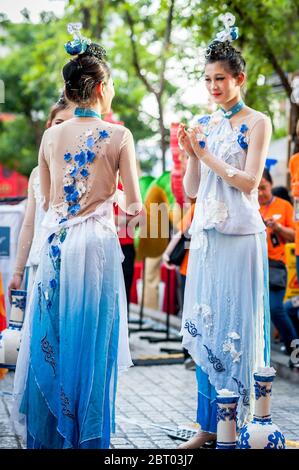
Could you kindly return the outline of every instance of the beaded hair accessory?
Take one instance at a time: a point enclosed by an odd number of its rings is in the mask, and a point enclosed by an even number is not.
[[[67,29],[68,32],[73,35],[73,40],[67,42],[64,46],[67,53],[73,56],[76,55],[82,55],[82,54],[96,57],[97,59],[102,60],[106,58],[106,50],[101,46],[95,43],[92,43],[91,40],[82,36],[80,30],[82,27],[82,23],[69,23]]]
[[[218,49],[223,52],[225,48],[225,43],[227,43],[227,47],[229,48],[231,42],[237,39],[239,35],[238,27],[234,26],[235,22],[235,16],[230,13],[227,13],[218,17],[224,23],[224,29],[218,33],[214,39],[209,45],[206,50],[205,55],[207,59],[210,56],[212,52],[217,52],[217,48]]]

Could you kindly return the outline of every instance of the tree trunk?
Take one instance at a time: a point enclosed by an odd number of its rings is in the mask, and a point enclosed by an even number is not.
[[[85,7],[83,8],[82,9],[82,14],[83,16],[82,25],[84,29],[89,30],[91,25],[91,15],[90,8],[86,7]]]
[[[167,146],[166,139],[166,135],[164,123],[164,111],[162,101],[162,97],[160,96],[156,96],[158,104],[159,114],[159,119],[158,117],[161,140],[161,144],[160,145],[161,149],[162,165],[162,171],[164,172],[166,169],[166,158],[165,158]]]
[[[104,30],[105,24],[105,14],[104,10],[105,6],[105,0],[98,0],[97,19],[94,33],[95,33],[96,38],[99,40],[103,37],[102,36]]]

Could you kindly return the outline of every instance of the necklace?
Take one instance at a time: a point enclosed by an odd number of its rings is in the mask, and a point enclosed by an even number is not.
[[[245,105],[244,101],[241,99],[240,101],[233,106],[228,110],[226,112],[222,107],[221,109],[225,118],[229,119],[239,112]]]
[[[101,115],[95,111],[89,108],[83,108],[77,107],[74,112],[74,115],[78,117],[96,117],[101,118]]]

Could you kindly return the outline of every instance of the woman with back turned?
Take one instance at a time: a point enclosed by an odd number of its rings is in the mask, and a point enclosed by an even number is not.
[[[26,423],[28,448],[109,448],[110,433],[114,428],[115,398],[118,370],[125,370],[132,364],[128,347],[127,314],[123,276],[121,266],[122,256],[114,221],[113,208],[119,173],[123,182],[124,194],[121,201],[125,210],[134,216],[142,209],[137,173],[133,139],[129,130],[122,126],[110,124],[101,119],[101,115],[109,112],[114,93],[113,83],[103,47],[81,37],[77,23],[69,26],[69,32],[74,32],[74,39],[65,45],[67,52],[74,57],[63,67],[66,98],[77,105],[73,118],[44,132],[39,154],[39,163],[41,190],[47,212],[43,224],[47,232],[35,281],[32,325],[29,337],[23,338],[22,345],[30,341],[28,374],[24,379],[24,389],[15,391],[15,397]]]

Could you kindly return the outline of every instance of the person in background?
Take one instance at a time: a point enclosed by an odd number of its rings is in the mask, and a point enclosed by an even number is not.
[[[291,158],[289,163],[289,167],[291,183],[291,189],[292,195],[294,202],[294,220],[296,225],[295,246],[296,263],[297,271],[297,276],[299,280],[299,153],[295,153]],[[298,140],[299,138],[299,120],[298,121],[296,130]]]
[[[293,207],[289,202],[272,194],[273,181],[269,171],[264,168],[263,175],[258,190],[258,198],[260,206],[260,213],[267,228],[267,235],[269,266],[270,311],[272,321],[279,333],[285,346],[287,354],[291,355],[292,349],[291,344],[292,340],[296,338],[296,331],[290,318],[286,313],[283,305],[283,301],[285,293],[287,276],[286,268],[285,249],[285,244],[294,241],[295,231],[293,217]]]
[[[290,177],[291,187],[291,191],[293,199],[294,205],[294,220],[296,228],[295,241],[296,271],[297,269],[297,282],[299,278],[299,153],[295,153],[291,158],[289,164]],[[299,336],[299,296],[292,298],[285,302],[284,306],[287,314],[289,315],[293,322],[297,332],[297,339]],[[298,368],[299,368],[299,361],[294,362],[292,359],[292,366]],[[299,121],[298,119],[296,130],[297,138],[299,138]]]
[[[14,272],[8,287],[10,299],[12,289],[20,289],[23,280],[26,264],[29,268],[28,281],[26,287],[27,291],[30,292],[33,284],[36,271],[39,263],[41,245],[41,223],[44,216],[44,211],[42,207],[42,199],[40,190],[39,173],[38,165],[32,171],[30,175],[28,187],[28,197],[25,214],[19,237]],[[73,117],[74,106],[66,100],[63,92],[56,103],[51,108],[46,124],[46,128],[59,124]]]
[[[275,196],[276,196],[287,201],[291,204],[292,204],[292,200],[290,196],[289,192],[287,188],[283,186],[272,187],[272,195]]]
[[[114,211],[119,240],[124,257],[122,264],[122,268],[124,276],[125,287],[126,291],[128,319],[129,319],[129,315],[130,293],[133,280],[134,272],[135,253],[134,240],[134,234],[132,229],[130,228],[129,223],[134,216],[131,216],[123,212],[119,206],[115,204],[114,207]],[[119,181],[118,185],[118,189],[122,191],[123,187]]]
[[[177,226],[178,231],[173,237],[167,247],[162,257],[165,264],[170,270],[174,267],[170,262],[170,256],[175,247],[181,238],[182,234],[187,234],[192,222],[194,214],[195,206],[195,199],[191,199],[191,205]],[[182,262],[179,269],[180,273],[181,287],[181,292],[182,304],[183,306],[184,300],[185,290],[187,271],[189,255],[189,249],[187,248]],[[195,363],[188,352],[187,349],[183,348],[185,362],[184,360],[185,368],[190,369],[195,369]]]

